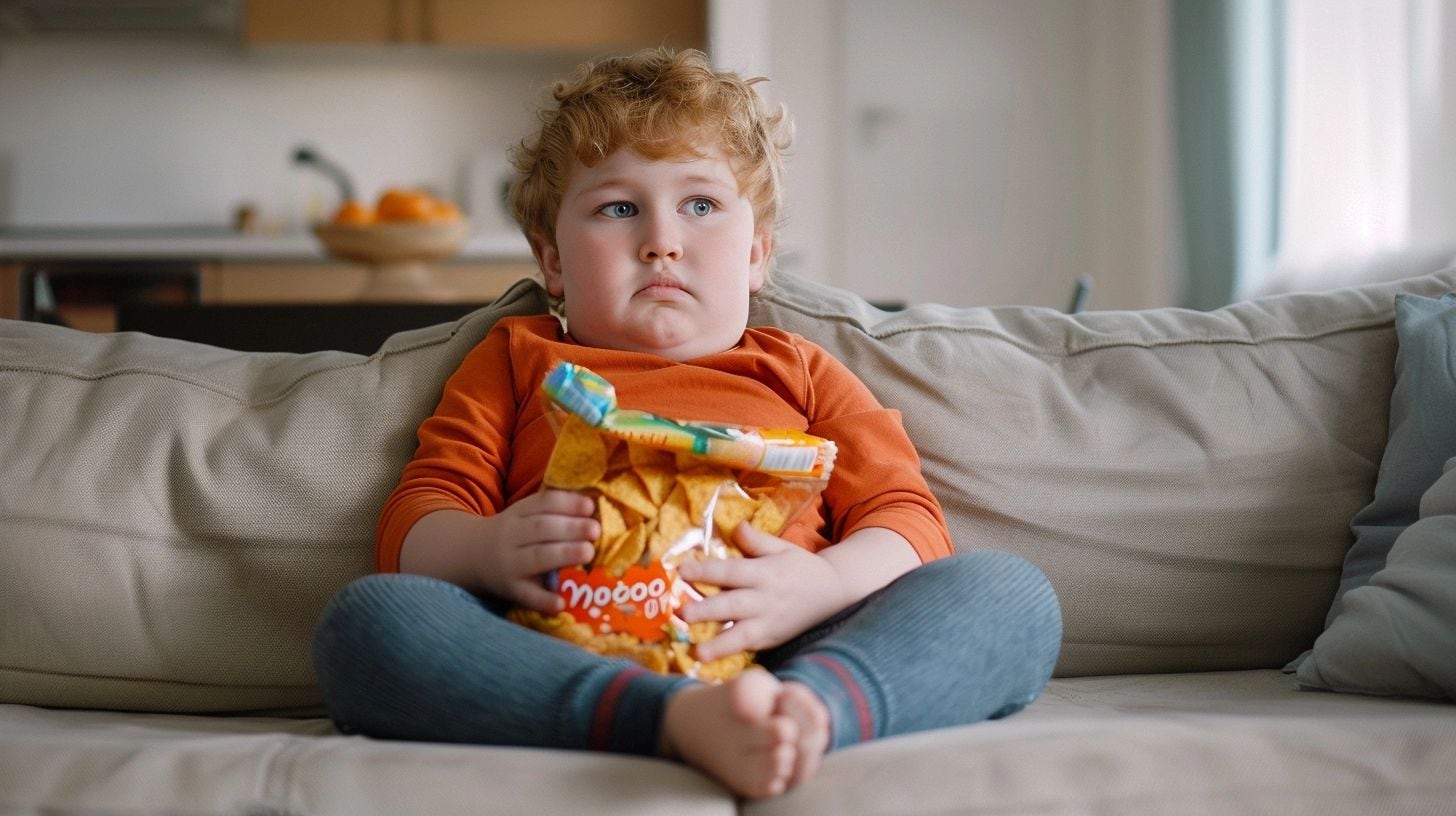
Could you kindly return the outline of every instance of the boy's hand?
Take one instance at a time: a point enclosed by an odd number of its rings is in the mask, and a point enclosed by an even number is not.
[[[734,621],[733,626],[697,647],[697,657],[705,662],[746,650],[759,650],[781,645],[857,600],[844,584],[836,567],[829,560],[743,522],[734,530],[733,541],[749,557],[682,563],[679,574],[686,580],[707,582],[722,587],[723,592],[685,606],[681,614],[685,621]]]
[[[600,534],[600,523],[594,518],[595,504],[585,495],[571,491],[548,489],[518,501],[495,515],[482,519],[482,538],[477,547],[476,567],[482,587],[492,594],[546,614],[560,612],[564,607],[561,598],[541,585],[540,576],[557,568],[588,563],[594,555],[593,543]]]

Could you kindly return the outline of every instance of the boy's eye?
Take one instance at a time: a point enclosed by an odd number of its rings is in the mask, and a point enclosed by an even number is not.
[[[710,200],[702,198],[698,198],[688,202],[688,211],[695,216],[705,216],[712,212],[715,207],[714,203]]]
[[[601,207],[598,212],[609,218],[625,218],[630,217],[636,214],[637,210],[636,206],[628,202],[612,202]]]

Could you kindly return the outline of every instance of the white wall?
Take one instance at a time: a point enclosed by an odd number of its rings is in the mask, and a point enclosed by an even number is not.
[[[771,105],[786,105],[794,125],[794,140],[785,167],[785,204],[776,257],[777,267],[823,281],[843,284],[844,250],[838,215],[840,141],[834,130],[841,115],[840,86],[842,14],[833,0],[795,0],[775,3],[770,0],[723,0],[711,3],[711,49],[716,66],[751,76],[765,76],[769,81],[755,86]]]
[[[787,218],[781,236],[781,266],[879,298],[946,302],[958,305],[1016,303],[1065,307],[1079,274],[1095,278],[1094,308],[1138,308],[1172,303],[1177,214],[1172,165],[1167,3],[1163,0],[919,0],[891,4],[876,0],[720,1],[713,20],[729,16],[733,25],[714,27],[714,53],[719,65],[769,74],[769,97],[788,106],[797,124],[796,143],[787,167]],[[747,39],[767,35],[769,45]]]
[[[393,183],[423,185],[459,197],[470,160],[477,155],[497,157],[532,128],[534,108],[551,79],[575,65],[572,59],[487,56],[469,52],[403,47],[244,47],[236,44],[172,39],[78,39],[0,41],[0,225],[226,223],[237,204],[251,201],[266,217],[298,225],[336,201],[333,187],[321,176],[291,164],[293,148],[307,142],[347,168],[366,199]]]

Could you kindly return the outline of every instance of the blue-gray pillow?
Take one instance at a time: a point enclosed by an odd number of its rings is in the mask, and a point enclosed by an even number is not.
[[[1423,495],[1420,518],[1396,539],[1384,566],[1367,584],[1352,589],[1345,597],[1343,612],[1330,623],[1296,673],[1300,685],[1307,688],[1378,695],[1456,699],[1456,458],[1450,459],[1445,474]]]
[[[1441,477],[1446,460],[1456,455],[1456,355],[1456,292],[1437,299],[1405,294],[1396,295],[1395,323],[1399,345],[1396,360],[1396,378],[1391,400],[1388,441],[1382,458],[1373,500],[1355,515],[1351,524],[1357,540],[1345,559],[1339,588],[1326,619],[1327,633],[1346,611],[1350,592],[1366,586],[1383,569],[1398,538],[1420,518],[1421,497]],[[1310,653],[1306,652],[1288,668],[1300,670],[1300,683],[1321,686],[1303,665]]]
[[[1343,596],[1351,590],[1364,585],[1385,565],[1386,557],[1397,536],[1418,519],[1421,495],[1440,477],[1445,460],[1456,455],[1456,367],[1451,358],[1456,349],[1456,292],[1436,299],[1406,294],[1396,296],[1396,327],[1399,344],[1396,361],[1396,379],[1391,399],[1389,439],[1382,460],[1373,500],[1351,520],[1357,539],[1347,556],[1339,589],[1327,619],[1327,626],[1342,610]]]

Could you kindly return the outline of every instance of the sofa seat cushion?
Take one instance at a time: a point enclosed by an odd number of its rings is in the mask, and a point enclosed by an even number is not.
[[[732,797],[709,779],[676,762],[594,753],[379,741],[335,734],[327,720],[53,710],[0,704],[0,812],[88,814],[188,814],[192,816],[303,816],[394,816],[401,814],[512,816],[536,813],[608,814],[630,816],[729,816],[737,811]]]
[[[1335,816],[1366,816],[1371,813],[1445,813],[1456,792],[1456,706],[1296,691],[1292,677],[1268,671],[1057,679],[1027,710],[1004,720],[878,741],[830,754],[817,778],[783,798],[744,806],[748,815],[889,813],[1028,814],[1109,813],[1121,816],[1296,812]],[[682,816],[735,813],[734,800],[703,776],[671,762],[597,754],[379,741],[334,735],[326,721],[69,711],[0,705],[0,811],[106,814],[157,812],[228,816],[255,813],[367,816],[398,813],[467,814],[576,813]]]
[[[1257,671],[1055,679],[1034,705],[1005,720],[884,740],[831,754],[815,780],[782,798],[746,806],[747,816],[794,816],[807,813],[833,813],[847,816],[891,813],[1029,815],[1100,813],[1121,816],[1223,816],[1236,813],[1297,813],[1324,816],[1367,816],[1374,813],[1448,813],[1456,794],[1456,706],[1298,691],[1293,679],[1275,670]]]

